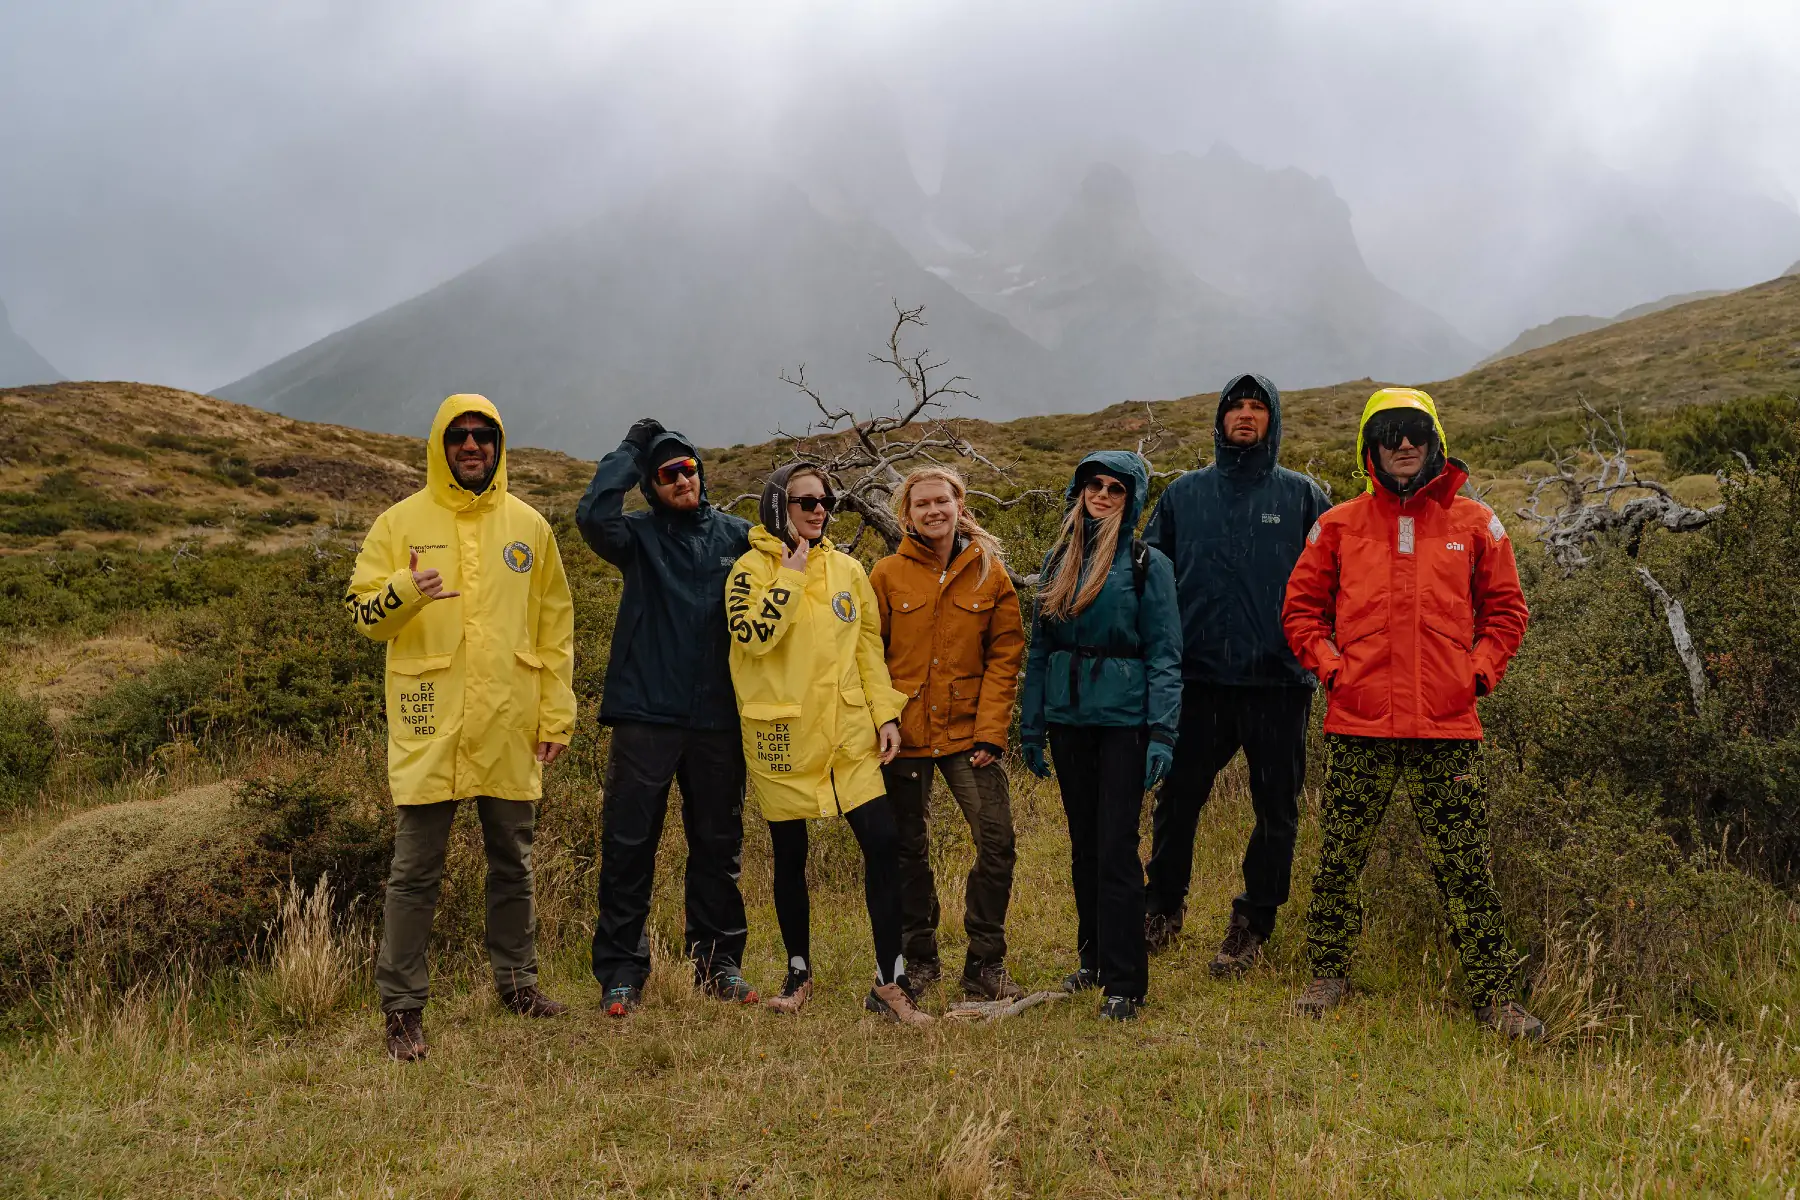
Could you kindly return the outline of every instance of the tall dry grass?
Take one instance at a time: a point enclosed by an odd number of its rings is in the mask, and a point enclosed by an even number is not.
[[[259,1005],[269,1014],[300,1028],[317,1023],[342,1005],[356,977],[358,962],[350,941],[351,920],[337,916],[328,872],[305,894],[292,880],[283,898],[270,963],[255,989]]]

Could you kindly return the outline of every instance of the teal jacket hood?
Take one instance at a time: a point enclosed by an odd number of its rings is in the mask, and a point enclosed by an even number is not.
[[[1088,478],[1096,474],[1106,474],[1117,478],[1130,489],[1123,524],[1126,529],[1134,531],[1145,506],[1149,485],[1148,466],[1143,457],[1134,451],[1108,450],[1089,453],[1078,465],[1065,492],[1065,510],[1077,503]]]

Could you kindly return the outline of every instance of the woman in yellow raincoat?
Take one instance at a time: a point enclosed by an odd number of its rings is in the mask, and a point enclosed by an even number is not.
[[[880,769],[900,748],[898,720],[906,698],[892,687],[886,667],[875,598],[860,562],[834,548],[823,532],[835,499],[821,469],[801,462],[778,469],[763,489],[759,524],[750,530],[751,549],[736,561],[726,584],[726,608],[731,637],[730,668],[738,703],[750,785],[769,824],[774,857],[774,900],[790,967],[782,993],[766,1002],[773,1010],[796,1014],[811,996],[810,911],[806,879],[807,819],[840,814],[848,821],[863,853],[866,899],[877,957],[876,982],[864,1004],[871,1010],[907,1024],[928,1024],[932,1018],[916,1009],[904,978],[897,825]]]

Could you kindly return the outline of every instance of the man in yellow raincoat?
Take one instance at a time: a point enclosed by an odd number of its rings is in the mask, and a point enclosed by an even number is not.
[[[361,633],[388,644],[386,667],[389,780],[399,815],[376,976],[386,1021],[389,1054],[403,1062],[425,1057],[426,1048],[421,1015],[429,994],[426,952],[457,801],[476,799],[487,857],[487,945],[498,991],[507,1007],[522,1015],[547,1018],[567,1010],[538,990],[531,850],[543,766],[555,760],[569,742],[576,711],[572,688],[573,606],[556,542],[544,517],[508,492],[504,430],[496,407],[480,395],[459,394],[443,401],[428,438],[426,486],[379,515],[366,537],[344,603]]]

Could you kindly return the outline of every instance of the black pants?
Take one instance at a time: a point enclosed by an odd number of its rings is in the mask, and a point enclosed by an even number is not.
[[[966,879],[964,919],[970,965],[1003,962],[1006,956],[1005,925],[1016,859],[1015,840],[1007,775],[998,761],[983,767],[972,766],[970,750],[938,758],[898,758],[882,769],[899,828],[899,869],[902,893],[904,953],[910,964],[939,962],[937,933],[941,910],[930,860],[929,803],[935,774],[941,773],[969,826],[976,857]]]
[[[643,986],[651,967],[645,928],[650,906],[656,855],[663,828],[672,780],[679,782],[688,855],[685,874],[685,950],[703,975],[739,969],[747,937],[746,915],[739,886],[745,765],[739,731],[703,731],[646,723],[622,723],[614,726],[604,793],[597,917],[592,944],[592,971],[602,987]]]
[[[1312,690],[1301,687],[1222,686],[1191,682],[1184,684],[1179,735],[1171,771],[1158,793],[1153,814],[1152,852],[1148,866],[1147,903],[1149,912],[1172,915],[1181,913],[1189,890],[1198,821],[1217,775],[1241,748],[1246,756],[1255,825],[1242,862],[1244,890],[1233,902],[1233,910],[1265,939],[1273,933],[1278,908],[1289,899],[1293,856],[1299,818],[1298,798],[1304,780],[1306,737]]]
[[[843,814],[858,842],[864,861],[865,899],[874,942],[878,983],[891,983],[904,971],[901,956],[902,928],[898,857],[899,837],[891,800],[882,795]],[[806,874],[808,845],[807,820],[794,819],[769,822],[773,854],[773,894],[778,922],[789,960],[800,959],[810,971],[810,902]]]
[[[1144,932],[1144,877],[1137,844],[1148,738],[1145,728],[1053,726],[1047,732],[1070,833],[1073,885],[1077,907],[1080,966],[1096,973],[1104,993],[1142,1001],[1147,989],[1148,963]]]

